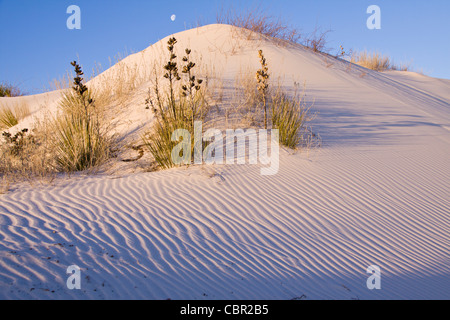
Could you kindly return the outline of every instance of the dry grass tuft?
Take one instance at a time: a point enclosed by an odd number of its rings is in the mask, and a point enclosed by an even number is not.
[[[15,126],[23,119],[30,115],[30,111],[28,105],[25,103],[15,103],[12,107],[6,106],[0,106],[0,130],[7,129]]]
[[[404,71],[410,71],[410,64],[403,64],[397,65],[393,63],[389,57],[378,52],[371,52],[364,51],[358,52],[353,54],[351,58],[351,62],[372,70],[378,71],[382,72],[387,70]]]
[[[281,18],[266,14],[260,7],[249,9],[242,11],[236,11],[232,6],[227,9],[222,8],[218,13],[215,21],[219,24],[226,24],[251,31],[246,35],[248,40],[254,39],[256,36],[261,35],[276,41],[279,44],[283,42],[292,43],[299,43],[301,38],[301,34],[299,30],[288,24]]]
[[[279,87],[274,94],[272,98],[272,128],[279,130],[280,144],[292,149],[298,148],[299,146],[308,148],[313,139],[311,131],[308,129],[307,124],[309,121],[313,120],[314,116],[311,112],[312,105],[308,107],[304,99],[304,91],[301,93],[296,92],[293,96],[288,95]]]
[[[391,67],[390,57],[384,56],[378,52],[374,52],[370,53],[366,51],[358,52],[353,55],[350,61],[366,68],[377,71],[382,71],[389,70]]]

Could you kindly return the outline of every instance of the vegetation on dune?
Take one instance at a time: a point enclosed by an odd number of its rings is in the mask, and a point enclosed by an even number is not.
[[[111,121],[106,119],[103,112],[114,101],[121,99],[118,105],[125,106],[123,100],[131,94],[137,86],[136,77],[131,77],[132,82],[126,92],[120,89],[129,83],[118,83],[115,89],[109,82],[105,85],[100,84],[100,90],[93,90],[84,84],[83,71],[78,62],[72,61],[75,74],[71,88],[65,90],[56,115],[49,115],[35,123],[35,127],[11,133],[7,130],[1,135],[0,152],[0,178],[2,184],[25,180],[32,181],[34,177],[49,177],[51,181],[58,172],[74,172],[97,168],[106,163],[117,149],[117,137],[111,134]],[[208,147],[208,142],[201,140],[201,146],[195,146],[196,138],[195,124],[198,120],[204,124],[205,120],[219,122],[223,119],[228,123],[228,117],[232,109],[224,105],[225,116],[215,102],[215,117],[211,117],[211,105],[209,99],[214,96],[208,90],[209,78],[200,79],[198,65],[194,62],[191,48],[185,49],[182,56],[178,59],[176,47],[177,41],[173,36],[167,43],[168,58],[160,70],[154,67],[153,84],[145,101],[146,108],[155,115],[153,125],[142,136],[143,144],[139,147],[140,155],[135,162],[142,157],[145,149],[150,153],[157,167],[165,169],[180,165],[193,164],[197,151],[204,152]],[[241,91],[246,107],[236,111],[235,117],[240,120],[254,119],[248,123],[248,128],[257,127],[268,129],[278,129],[280,133],[280,143],[290,148],[296,148],[301,146],[303,135],[307,132],[305,124],[309,119],[309,110],[298,95],[292,96],[286,93],[279,87],[273,90],[269,82],[269,64],[261,49],[258,53],[261,66],[254,74],[250,69],[246,74],[249,78],[245,85],[237,85],[236,90]],[[0,128],[6,130],[19,124],[20,120],[30,115],[29,107],[21,102],[14,105],[0,106]],[[175,134],[179,129],[185,130],[191,137],[190,150],[182,152],[177,155],[184,159],[182,163],[175,162],[173,155],[181,138]],[[225,104],[233,105],[239,97],[232,94]],[[199,132],[203,137],[205,125]],[[223,98],[223,92],[216,95]],[[215,66],[205,66],[206,70]]]
[[[271,115],[272,129],[278,129],[279,133],[280,143],[285,146],[294,149],[298,147],[302,140],[302,135],[307,133],[306,124],[311,118],[310,111],[310,107],[306,107],[303,100],[303,96],[296,93],[293,97],[287,94],[279,87],[272,93],[269,100],[269,84],[268,63],[261,49],[258,53],[260,58],[261,68],[256,72],[257,85],[257,89],[260,94],[264,113],[264,128],[267,129],[268,116],[267,109],[269,102],[271,106]]]
[[[407,65],[397,65],[392,62],[389,56],[383,55],[378,52],[373,52],[363,51],[354,53],[351,57],[351,62],[372,70],[383,72],[382,71],[390,70],[407,71],[411,68]]]
[[[0,82],[0,97],[13,97],[22,96],[23,94],[21,90],[18,87],[6,82],[2,82],[1,84]]]
[[[174,148],[179,142],[173,141],[173,134],[178,129],[183,129],[188,131],[194,141],[194,125],[195,121],[203,121],[209,112],[209,107],[202,89],[203,80],[196,77],[193,70],[196,64],[190,60],[191,49],[185,49],[185,56],[181,59],[185,64],[182,68],[183,79],[179,72],[177,58],[174,49],[177,42],[176,38],[171,38],[168,42],[169,60],[164,67],[164,77],[168,82],[168,91],[159,86],[158,74],[155,69],[155,84],[146,101],[148,108],[152,110],[156,120],[151,131],[146,132],[143,138],[144,144],[147,150],[151,153],[159,167],[165,169],[170,168],[176,165],[172,158],[172,152]],[[191,142],[192,149],[191,155],[183,155],[183,157],[190,159],[194,154],[194,143]],[[178,86],[181,90],[176,90],[177,82],[181,82]]]
[[[95,100],[91,92],[83,83],[83,72],[78,64],[75,61],[71,63],[75,70],[76,76],[73,83],[72,91],[65,93],[62,101],[60,105],[60,112],[54,124],[55,130],[55,142],[56,164],[61,171],[71,172],[72,171],[82,171],[99,165],[105,162],[109,157],[109,153],[112,141],[105,128],[101,123],[100,117],[95,105]]]

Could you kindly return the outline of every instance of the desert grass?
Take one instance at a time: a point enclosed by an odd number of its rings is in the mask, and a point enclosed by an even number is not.
[[[273,39],[277,44],[288,43],[299,43],[301,38],[301,32],[296,28],[290,25],[280,17],[276,17],[266,13],[259,7],[239,11],[231,6],[227,9],[222,7],[217,13],[216,22],[219,24],[226,24],[241,28],[239,29],[249,31],[244,34],[248,41],[262,36],[267,39]]]
[[[59,80],[55,80],[52,85],[54,89],[62,90],[62,98],[56,114],[48,112],[34,122],[33,127],[24,134],[24,138],[21,142],[20,152],[14,152],[18,147],[0,135],[0,180],[5,188],[17,183],[26,182],[33,184],[41,182],[52,182],[61,173],[70,173],[83,170],[86,174],[94,173],[103,168],[119,149],[118,137],[114,133],[122,107],[130,103],[128,100],[145,81],[146,65],[137,63],[129,66],[117,59],[116,68],[111,77],[102,77],[89,83],[89,90],[81,97],[70,87],[74,85],[68,80],[70,73]],[[0,128],[5,129],[17,124],[22,119],[30,114],[27,105],[12,105],[8,102],[10,106],[0,107],[0,123]],[[83,103],[92,98],[92,105]],[[103,71],[97,68],[97,75]]]
[[[283,17],[277,17],[267,13],[259,6],[246,9],[237,10],[231,6],[227,9],[222,8],[217,12],[216,22],[219,24],[226,24],[238,27],[232,31],[235,39],[243,37],[247,40],[269,40],[279,46],[285,47],[291,45],[300,44],[310,49],[314,52],[329,52],[330,48],[327,47],[328,43],[328,36],[331,30],[325,30],[316,26],[314,30],[308,34],[303,32],[298,28],[290,24]],[[239,49],[244,46],[248,47],[248,43],[243,45],[235,41],[232,45],[232,55]]]
[[[378,52],[373,52],[364,51],[360,52],[357,52],[353,54],[351,58],[351,62],[359,65],[371,70],[379,71],[380,72],[388,70],[404,71],[408,71],[411,69],[410,64],[397,64],[393,63],[390,57],[382,54]]]
[[[272,129],[279,129],[280,144],[292,149],[298,148],[299,146],[309,148],[311,145],[313,136],[312,131],[308,130],[307,123],[312,120],[315,116],[311,113],[312,103],[309,107],[304,100],[304,91],[301,93],[296,92],[293,96],[288,96],[279,86],[272,98]]]
[[[286,87],[283,87],[280,83],[284,82],[280,78],[269,81],[269,62],[265,60],[262,52],[258,50],[261,67],[257,72],[256,77],[254,75],[254,71],[247,69],[241,70],[236,76],[232,92],[227,99],[227,106],[225,109],[225,120],[227,128],[232,127],[233,129],[245,127],[250,128],[267,128],[278,129],[280,134],[280,144],[292,149],[308,149],[318,144],[318,135],[314,134],[311,128],[307,125],[315,118],[316,114],[312,112],[314,102],[308,103],[305,99],[306,83],[301,90],[299,83],[294,82],[294,88],[293,92]]]
[[[378,52],[374,52],[370,53],[366,51],[358,52],[353,55],[351,59],[351,62],[355,63],[368,69],[379,71],[383,71],[391,69],[391,62],[389,57],[385,56]]]
[[[18,124],[18,120],[16,116],[10,108],[6,107],[0,109],[0,127],[6,128],[10,128]]]
[[[264,120],[262,110],[259,106],[260,102],[260,94],[257,89],[258,85],[253,70],[246,68],[247,69],[242,69],[236,74],[231,92],[227,97],[227,104],[225,107],[225,120],[227,128],[250,127],[258,127],[263,124]]]
[[[0,129],[8,129],[15,126],[23,119],[30,115],[30,111],[28,105],[25,103],[15,103],[12,107],[8,106],[4,106],[0,105]]]
[[[105,162],[109,157],[111,143],[107,133],[101,125],[98,117],[95,112],[89,111],[86,114],[73,110],[69,112],[65,111],[58,115],[54,122],[55,136],[54,152],[56,157],[56,165],[59,171],[68,172],[83,171],[100,165]]]
[[[52,153],[53,147],[49,141],[48,137],[50,132],[37,131],[30,132],[27,128],[13,135],[4,133],[2,137],[3,139],[0,144],[0,180],[7,191],[8,187],[14,184],[26,181],[33,185],[36,181],[46,182],[50,182],[54,180],[55,176]]]

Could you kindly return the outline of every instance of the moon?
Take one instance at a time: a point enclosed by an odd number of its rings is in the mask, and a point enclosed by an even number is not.
[[[174,21],[175,21],[176,17],[176,16],[174,13],[171,17],[171,20]]]

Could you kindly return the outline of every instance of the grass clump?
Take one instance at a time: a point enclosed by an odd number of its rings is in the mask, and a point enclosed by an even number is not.
[[[280,91],[275,94],[272,100],[272,127],[279,130],[280,142],[283,145],[294,150],[302,141],[302,133],[307,132],[306,127],[306,122],[310,120],[309,112],[310,108],[306,107],[303,102],[303,98],[297,94],[292,98]]]
[[[13,111],[9,108],[7,107],[3,107],[5,108],[0,109],[0,128],[4,129],[5,128],[10,128],[18,124],[19,122],[16,116]]]
[[[364,51],[362,52],[358,52],[353,54],[351,58],[351,62],[372,70],[378,71],[382,72],[387,70],[402,71],[408,71],[411,69],[409,65],[405,64],[398,65],[393,63],[389,57],[378,52],[370,52]]]
[[[378,71],[380,72],[389,70],[400,71],[410,71],[411,69],[409,64],[404,64],[398,65],[392,62],[389,57],[378,52],[371,52],[363,51],[354,53],[351,57],[351,62],[372,70]]]
[[[24,104],[20,105],[14,105],[13,107],[5,106],[0,106],[0,129],[8,129],[15,126],[23,119],[30,115],[30,111],[28,105]]]
[[[353,55],[351,59],[351,62],[355,63],[368,69],[379,71],[383,71],[391,69],[391,65],[390,58],[386,56],[384,56],[378,52],[374,52],[370,53],[366,51],[358,52]]]
[[[22,96],[23,94],[19,88],[18,87],[8,83],[4,82],[2,83],[0,83],[0,97],[13,97]]]
[[[58,169],[65,172],[82,171],[99,165],[106,161],[109,157],[109,152],[112,138],[108,137],[106,129],[102,126],[99,113],[95,106],[95,101],[90,90],[83,83],[83,72],[78,64],[75,61],[70,64],[75,67],[76,76],[73,83],[72,91],[65,93],[60,106],[60,113],[54,122],[55,132],[55,139],[54,144],[56,156],[56,164]]]
[[[144,145],[152,155],[159,168],[166,169],[176,166],[172,158],[172,152],[178,143],[174,132],[179,129],[187,130],[190,134],[192,139],[191,144],[191,153],[183,156],[189,163],[192,158],[194,146],[193,142],[194,136],[194,125],[195,121],[203,121],[207,115],[209,110],[201,84],[203,83],[203,79],[197,79],[193,71],[196,64],[192,62],[190,56],[191,52],[190,48],[185,50],[185,55],[181,60],[186,64],[182,67],[181,76],[178,68],[177,56],[174,49],[177,42],[176,38],[170,38],[168,42],[169,60],[164,67],[164,77],[168,82],[168,90],[162,90],[159,84],[157,71],[155,69],[155,82],[153,92],[149,91],[149,95],[146,101],[147,108],[152,110],[155,117],[155,123],[152,131],[146,133],[143,138]],[[184,75],[184,81],[182,81],[182,75]]]

